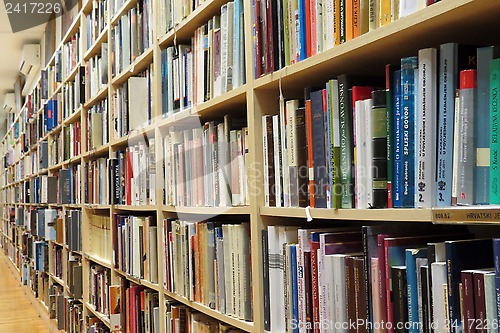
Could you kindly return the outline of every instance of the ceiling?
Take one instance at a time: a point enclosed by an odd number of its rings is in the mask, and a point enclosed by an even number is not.
[[[43,35],[45,24],[40,25],[34,28],[15,33],[12,32],[8,16],[5,9],[4,0],[0,0],[1,3],[0,8],[0,131],[3,132],[2,127],[5,127],[5,120],[6,112],[3,107],[5,94],[13,91],[14,82],[19,72],[19,66],[21,59],[22,48],[24,44],[35,43],[39,43]]]

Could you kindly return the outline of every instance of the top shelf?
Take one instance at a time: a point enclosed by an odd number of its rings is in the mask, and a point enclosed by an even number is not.
[[[445,42],[458,42],[479,45],[483,43],[491,44],[492,33],[484,33],[490,31],[498,31],[500,27],[500,2],[488,0],[455,0],[451,1],[441,1],[415,13],[353,39],[345,43],[320,53],[314,56],[261,77],[254,80],[254,88],[259,89],[278,89],[280,79],[284,89],[296,89],[314,85],[323,80],[324,82],[340,74],[375,74],[382,75],[384,68],[381,64],[393,63],[398,64],[402,57],[416,55],[419,49],[427,47],[436,47]]]

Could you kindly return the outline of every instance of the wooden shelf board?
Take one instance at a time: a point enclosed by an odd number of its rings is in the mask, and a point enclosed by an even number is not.
[[[173,206],[169,206],[163,205],[163,211],[166,212],[199,215],[243,215],[250,214],[250,206],[232,207],[191,207]]]
[[[155,205],[113,205],[113,208],[117,210],[132,211],[153,211],[157,210],[157,206]]]
[[[431,222],[431,209],[400,209],[396,208],[386,209],[330,209],[312,208],[309,209],[311,217],[315,219],[348,220],[371,221],[387,221],[410,222]],[[260,206],[260,214],[264,216],[278,217],[307,218],[305,208],[286,208],[268,207]]]
[[[188,122],[195,121],[199,122],[199,118],[197,116],[193,116],[190,109],[186,109],[179,112],[166,116],[158,122],[158,127],[161,129],[169,127],[174,125],[178,125],[184,122]]]
[[[113,86],[119,86],[124,84],[130,77],[138,74],[145,70],[153,61],[153,48],[152,46],[146,50],[140,55],[126,68],[120,73],[115,76],[111,81]]]
[[[204,305],[196,302],[191,301],[184,297],[171,292],[164,289],[164,293],[169,297],[186,305],[215,319],[228,324],[245,331],[249,332],[253,331],[254,327],[253,322],[249,322],[245,321],[223,314]]]
[[[71,70],[63,81],[63,85],[64,85],[69,82],[74,80],[78,71],[80,67],[81,65],[82,67],[82,62],[80,61],[75,64],[75,66]]]
[[[246,100],[247,86],[246,84],[234,89],[229,91],[223,94],[198,105],[194,105],[191,109],[191,114],[198,115],[202,117],[206,116],[210,116],[211,119],[215,116],[223,117],[227,113],[243,106],[246,114]]]
[[[215,14],[220,13],[220,9],[222,5],[228,2],[227,0],[208,0],[199,6],[190,14],[179,23],[174,26],[176,27],[159,38],[159,44],[162,49],[166,48],[167,45],[173,44],[175,36],[177,39],[177,44],[179,44],[183,41],[189,41],[194,34],[195,30],[204,24],[214,16]]]
[[[99,257],[93,254],[87,253],[86,254],[85,252],[84,257],[93,262],[103,267],[110,269],[113,269],[112,264],[110,260],[107,260]]]
[[[111,205],[101,204],[91,204],[85,203],[83,206],[83,208],[91,210],[109,210],[111,209]]]
[[[109,328],[111,328],[110,321],[109,317],[95,310],[94,306],[91,304],[87,302],[86,302],[84,303],[87,308],[91,312]]]
[[[91,108],[94,105],[98,102],[102,100],[108,96],[108,85],[106,84],[102,86],[102,87],[97,93],[88,100],[86,102],[84,105],[84,108],[87,109]]]
[[[81,106],[76,109],[75,109],[73,113],[66,118],[63,122],[64,125],[67,126],[78,121],[80,117],[82,109],[82,107]]]
[[[89,60],[93,57],[99,54],[100,54],[102,44],[107,41],[108,30],[108,26],[106,26],[100,33],[97,37],[93,44],[90,47],[85,53],[83,59],[85,62]]]
[[[116,13],[112,16],[111,21],[111,26],[115,26],[117,25],[120,18],[136,5],[137,1],[138,0],[127,0],[121,7],[117,9]]]
[[[151,282],[147,280],[135,277],[119,269],[114,268],[114,271],[121,276],[126,279],[138,285],[140,285],[156,291],[161,292],[161,289],[159,285]]]
[[[102,145],[94,149],[92,149],[83,154],[83,158],[86,159],[90,159],[94,158],[105,157],[104,155],[107,155],[104,153],[109,153],[109,149],[110,145],[109,143]]]
[[[66,287],[66,286],[63,280],[56,276],[52,273],[49,274],[49,275],[52,279],[53,280],[64,288]]]

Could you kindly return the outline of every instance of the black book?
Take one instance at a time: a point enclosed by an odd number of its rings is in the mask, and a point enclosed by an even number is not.
[[[48,142],[46,141],[41,141],[40,144],[39,149],[40,147],[40,157],[39,155],[40,160],[39,169],[42,170],[48,168]]]
[[[59,202],[62,204],[69,204],[71,203],[70,196],[70,170],[68,169],[61,169],[59,173]]]
[[[327,167],[325,141],[325,127],[324,129],[325,116],[323,98],[323,90],[319,90],[311,92],[311,116],[312,138],[314,184],[314,207],[319,208],[327,208],[327,187],[329,182],[328,178]]]
[[[262,247],[263,269],[263,289],[264,297],[263,301],[264,305],[264,330],[271,331],[270,310],[270,300],[269,277],[269,263],[268,240],[268,232],[265,228],[262,232]]]
[[[57,198],[58,188],[57,190],[58,178],[55,176],[49,176],[47,179],[47,191],[48,191],[47,195],[48,201],[47,201],[49,204],[53,204],[57,203]]]
[[[430,274],[429,273],[429,265],[424,266],[420,267],[420,272],[417,272],[417,274],[420,274],[422,286],[422,305],[421,303],[422,311],[422,315],[421,322],[422,326],[421,331],[423,333],[432,333],[432,313],[431,300],[428,296]]]
[[[115,158],[110,158],[107,162],[108,172],[108,176],[109,192],[108,190],[109,199],[108,199],[110,204],[118,204],[119,202],[119,178],[117,178],[117,170],[118,160]]]
[[[372,98],[373,104],[372,111],[372,124],[368,124],[372,127],[372,174],[372,208],[387,208],[388,200],[387,202],[388,189],[387,185],[388,175],[387,123],[387,119],[386,90],[377,90],[372,92]]]

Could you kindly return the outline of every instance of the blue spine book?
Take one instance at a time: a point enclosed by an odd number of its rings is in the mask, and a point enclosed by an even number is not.
[[[305,5],[305,1],[307,0],[298,0],[298,11],[299,33],[299,61],[301,61],[307,58],[307,52],[306,31],[306,14],[307,16]]]
[[[487,47],[477,48],[477,113],[475,117],[475,129],[476,165],[474,177],[475,197],[475,204],[490,204],[490,113],[489,100],[490,80],[490,61],[498,55],[498,48],[491,46]]]
[[[496,308],[497,316],[497,317],[500,322],[500,239],[494,239],[493,242],[494,265],[495,269],[495,282],[496,298],[496,302],[497,310]]]
[[[436,207],[451,206],[452,188],[453,143],[454,131],[454,115],[455,91],[457,86],[456,77],[456,70],[457,64],[456,60],[458,47],[456,43],[448,43],[440,46],[440,53],[439,76],[440,80],[438,103],[438,129],[437,138],[438,142],[437,149],[437,190]]]
[[[240,72],[245,69],[241,69],[239,60],[241,56],[240,51],[240,47],[238,47],[242,41],[240,30],[240,26],[242,23],[242,17],[243,5],[242,0],[235,0],[234,4],[233,35],[233,63],[234,65],[232,70],[233,84],[233,88],[236,88],[243,84],[240,81]]]
[[[402,191],[402,207],[407,208],[413,208],[415,205],[415,134],[416,127],[415,118],[415,71],[418,67],[418,57],[414,56],[401,59],[401,116],[399,125],[401,129],[400,134],[402,157],[402,178],[403,182]]]
[[[427,258],[427,248],[421,249],[406,249],[406,270],[407,282],[408,314],[408,322],[410,323],[408,333],[419,333],[420,331],[418,325],[420,323],[419,312],[418,294],[417,275],[420,272],[417,272],[416,261],[417,258]]]
[[[298,283],[297,260],[297,244],[292,244],[290,248],[291,278],[292,276],[291,283],[292,291],[291,295],[292,301],[292,322],[298,323],[299,318],[298,309]],[[295,325],[291,330],[291,332],[297,333],[299,332],[298,325]]]
[[[393,207],[398,208],[402,208],[403,182],[403,174],[402,145],[402,128],[401,105],[401,70],[396,70],[393,74],[393,90],[394,102],[393,100],[394,116],[393,126],[394,130],[393,139],[393,147],[394,152],[393,165]]]

